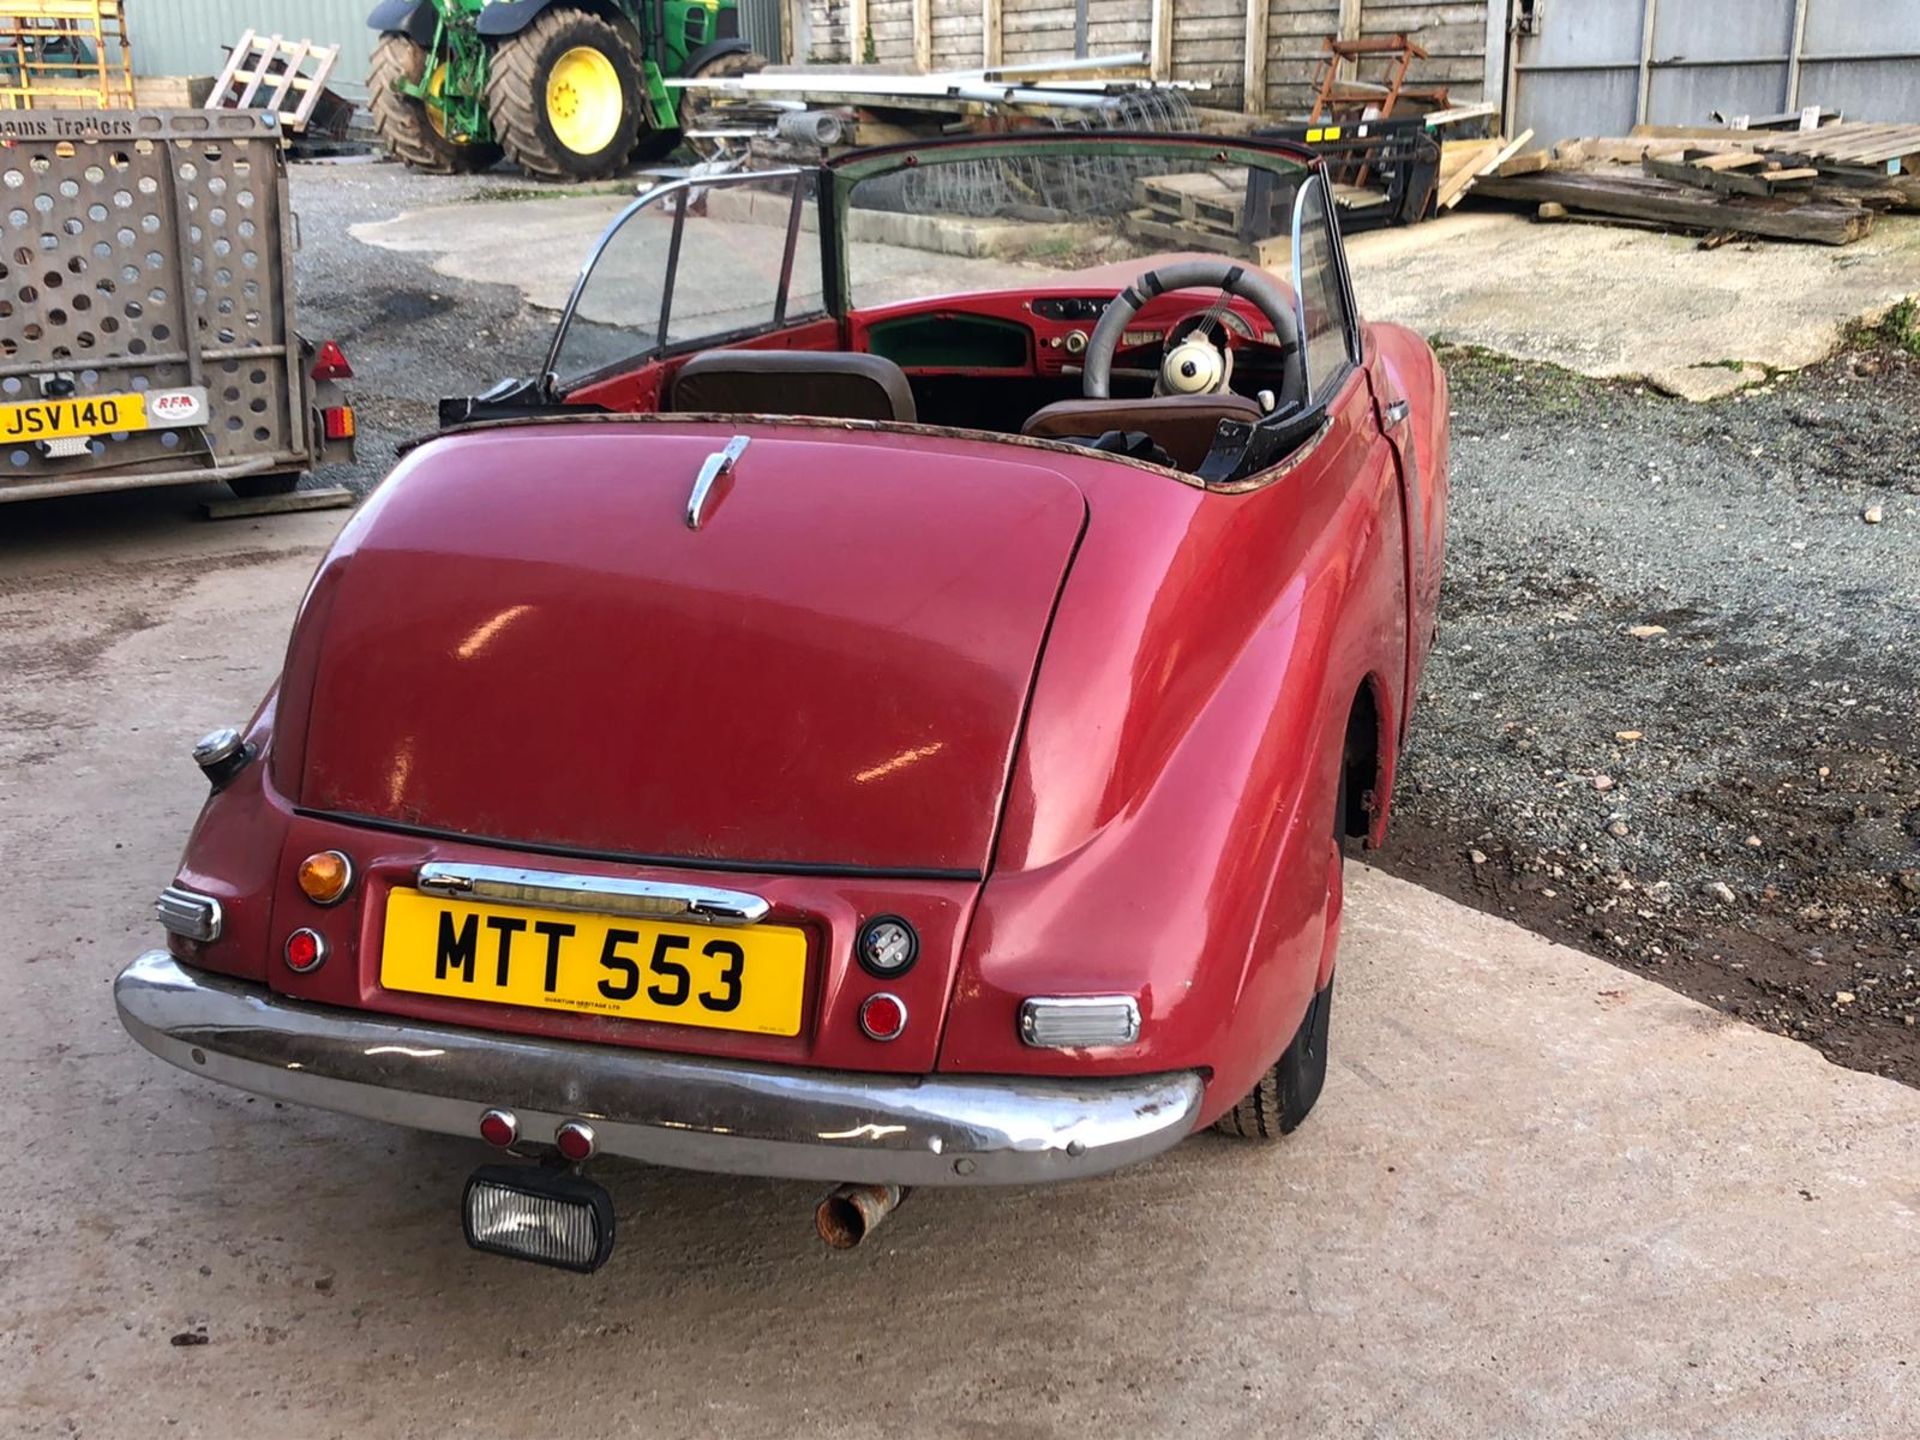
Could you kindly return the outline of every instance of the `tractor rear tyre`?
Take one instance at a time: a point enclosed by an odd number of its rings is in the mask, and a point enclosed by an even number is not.
[[[436,173],[470,172],[488,168],[501,157],[500,147],[491,143],[463,142],[447,134],[441,112],[399,89],[400,83],[421,84],[428,53],[403,34],[385,34],[376,43],[369,62],[369,107],[375,129],[384,150],[392,158],[418,170]],[[445,78],[445,66],[440,66],[429,88],[436,91]]]
[[[712,58],[689,73],[689,78],[725,79],[758,72],[770,64],[766,57],[754,51],[735,51]],[[679,91],[681,133],[702,128],[703,123],[716,108],[712,94],[695,90]],[[701,161],[712,161],[725,154],[729,146],[728,140],[688,136],[685,141],[687,148]]]
[[[547,9],[520,32],[499,42],[493,51],[486,99],[494,131],[509,157],[531,175],[559,181],[599,179],[619,172],[626,165],[642,123],[645,100],[640,65],[628,37],[609,23],[579,10]]]

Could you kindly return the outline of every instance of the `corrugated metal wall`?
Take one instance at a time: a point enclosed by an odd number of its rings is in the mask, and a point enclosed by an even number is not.
[[[375,36],[365,23],[377,0],[134,0],[130,12],[136,73],[147,75],[217,75],[225,58],[225,50],[248,28],[342,47],[330,84],[343,95],[364,99],[368,59]],[[741,0],[742,34],[762,53],[777,58],[780,52],[780,0]]]
[[[1514,0],[1517,25],[1509,109],[1513,128],[1531,127],[1543,143],[1573,136],[1622,135],[1635,123],[1708,125],[1712,113],[1762,115],[1818,104],[1843,111],[1849,120],[1920,121],[1920,0],[1880,0],[1870,5],[1851,0],[1587,0],[1581,5]]]
[[[206,75],[219,73],[226,57],[226,49],[247,29],[342,46],[330,84],[343,95],[363,98],[368,58],[375,37],[365,24],[375,0],[132,0],[127,9],[137,75]]]
[[[781,24],[782,9],[781,0],[740,0],[741,33],[756,51],[778,63],[782,54]]]

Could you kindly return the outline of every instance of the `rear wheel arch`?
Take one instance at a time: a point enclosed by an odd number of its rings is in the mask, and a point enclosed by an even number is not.
[[[368,17],[368,26],[384,34],[399,34],[405,36],[425,50],[432,46],[438,22],[438,12],[430,0],[383,0]]]
[[[1339,818],[1338,833],[1347,840],[1363,840],[1370,849],[1383,843],[1389,805],[1393,749],[1389,706],[1384,702],[1385,690],[1378,676],[1370,674],[1359,683],[1348,708],[1341,760],[1340,783],[1343,811]]]

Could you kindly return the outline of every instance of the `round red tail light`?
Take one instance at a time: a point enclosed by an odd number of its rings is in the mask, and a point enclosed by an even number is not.
[[[596,1146],[594,1134],[590,1126],[582,1122],[570,1121],[560,1126],[556,1132],[555,1145],[562,1157],[571,1162],[579,1163],[587,1159],[594,1153]]]
[[[498,1148],[505,1148],[513,1144],[517,1137],[517,1119],[509,1112],[493,1108],[484,1113],[479,1124],[479,1133],[486,1142]]]
[[[865,1034],[876,1041],[891,1041],[903,1033],[907,1020],[907,1010],[903,1001],[890,993],[882,992],[868,997],[859,1008],[859,1022]]]
[[[299,973],[307,973],[317,968],[327,957],[327,944],[323,937],[312,929],[302,928],[294,931],[287,939],[284,950],[285,961],[289,968]]]

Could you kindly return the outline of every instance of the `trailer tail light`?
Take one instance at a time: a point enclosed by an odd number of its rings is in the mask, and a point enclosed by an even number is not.
[[[330,339],[320,343],[310,374],[315,381],[334,381],[351,379],[354,372],[343,351],[336,341]]]
[[[321,413],[325,437],[330,441],[353,439],[356,431],[354,409],[350,406],[342,405],[323,409]]]

